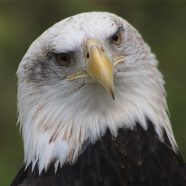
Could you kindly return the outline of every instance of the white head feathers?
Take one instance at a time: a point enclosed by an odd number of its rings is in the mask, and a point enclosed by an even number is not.
[[[165,95],[164,84],[161,73],[157,70],[157,62],[149,47],[143,40],[139,33],[125,20],[113,14],[101,12],[93,12],[80,14],[66,19],[56,24],[43,33],[30,47],[20,63],[17,73],[18,77],[18,100],[19,120],[23,135],[25,159],[27,165],[32,164],[33,168],[38,162],[40,172],[48,167],[51,162],[55,162],[56,167],[60,164],[61,167],[65,162],[74,162],[81,151],[84,143],[88,142],[92,143],[103,135],[106,129],[109,128],[113,135],[117,135],[117,129],[121,127],[132,128],[138,121],[145,130],[147,128],[146,121],[147,116],[151,120],[161,141],[163,128],[166,132],[173,148],[176,149],[176,145],[167,113],[167,107]],[[85,40],[89,38],[99,40],[109,56],[111,60],[119,55],[127,56],[124,61],[114,67],[115,101],[110,97],[100,85],[89,78],[82,78],[71,81],[66,80],[66,76],[77,71],[85,68],[85,62],[83,50],[83,44]],[[58,66],[55,61],[55,55],[60,53],[69,53],[71,58],[71,64],[67,67]],[[112,45],[110,39],[117,30],[119,26],[123,28],[122,37],[123,41],[122,45],[118,47]]]

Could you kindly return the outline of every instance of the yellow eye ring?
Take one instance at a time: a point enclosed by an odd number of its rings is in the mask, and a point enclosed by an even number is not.
[[[122,35],[120,30],[119,30],[112,36],[111,40],[112,38],[112,43],[115,45],[121,45],[121,44],[123,40],[122,39]]]

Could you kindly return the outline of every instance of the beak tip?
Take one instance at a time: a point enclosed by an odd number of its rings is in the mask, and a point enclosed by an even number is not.
[[[110,92],[113,100],[115,100],[115,95],[112,89]]]

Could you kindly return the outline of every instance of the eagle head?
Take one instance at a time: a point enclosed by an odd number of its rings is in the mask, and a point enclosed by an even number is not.
[[[67,18],[57,23],[47,30],[38,38],[34,41],[23,58],[18,68],[17,74],[18,78],[18,101],[19,121],[22,132],[24,144],[25,161],[26,165],[32,164],[33,169],[37,162],[39,167],[39,171],[46,170],[52,161],[56,167],[61,166],[65,163],[73,163],[84,149],[86,144],[93,143],[104,135],[105,131],[109,129],[113,136],[117,136],[118,128],[124,127],[132,130],[137,121],[145,130],[147,127],[147,118],[151,120],[160,139],[162,139],[162,128],[166,131],[173,147],[177,147],[167,114],[167,105],[165,96],[164,83],[162,76],[157,67],[157,61],[149,46],[144,41],[138,31],[125,20],[113,14],[104,12],[92,12],[90,13],[84,13]]]

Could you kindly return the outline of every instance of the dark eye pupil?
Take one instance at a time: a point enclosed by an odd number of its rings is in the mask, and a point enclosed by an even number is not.
[[[66,55],[62,55],[61,58],[62,61],[67,61],[67,56]]]
[[[113,39],[114,41],[118,41],[118,36],[116,34],[114,37],[113,35]]]
[[[57,63],[61,66],[66,66],[70,64],[70,59],[68,55],[69,54],[59,54],[56,56],[56,59]]]

